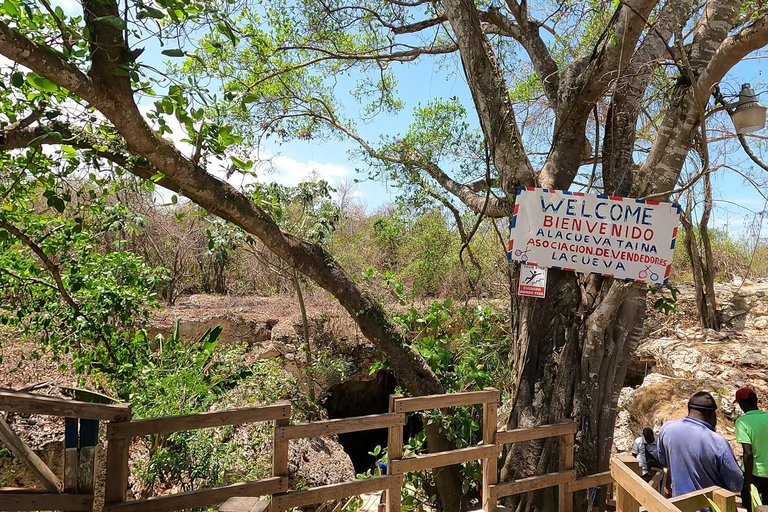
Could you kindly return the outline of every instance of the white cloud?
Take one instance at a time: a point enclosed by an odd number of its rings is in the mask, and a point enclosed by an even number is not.
[[[274,175],[266,177],[266,181],[274,181],[287,186],[294,186],[303,181],[318,179],[327,180],[332,186],[351,174],[350,170],[343,166],[331,163],[320,163],[311,160],[307,162],[301,162],[290,157],[282,155],[276,155],[270,159],[272,165],[274,169]]]
[[[52,0],[51,4],[55,7],[59,5],[66,14],[77,14],[82,12],[82,8],[80,4],[77,0]]]

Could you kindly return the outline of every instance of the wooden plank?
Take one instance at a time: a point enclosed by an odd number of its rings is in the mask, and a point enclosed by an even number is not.
[[[77,493],[78,459],[78,418],[65,418],[65,453],[64,476],[64,492],[69,493]]]
[[[565,483],[575,481],[576,477],[576,470],[569,470],[564,472],[557,472],[544,475],[530,477],[514,481],[501,483],[492,487],[495,498],[499,498],[542,489],[559,485]]]
[[[104,421],[123,421],[130,418],[131,413],[131,404],[99,404],[62,399],[48,396],[17,392],[9,390],[0,390],[0,410],[23,414],[35,414],[90,419]]]
[[[712,492],[711,500],[717,505],[721,512],[736,512],[736,496],[739,494],[720,488],[718,488]]]
[[[618,486],[616,490],[616,512],[639,512],[640,508],[640,504],[627,490],[620,486]]]
[[[291,403],[286,401],[280,403],[288,408],[288,414],[284,417],[274,420],[273,445],[273,472],[272,470],[273,477],[288,477],[289,469],[289,440],[282,440],[278,439],[277,432],[290,424]],[[283,510],[279,505],[278,495],[273,495],[270,504],[270,512],[279,512]],[[286,489],[280,492],[288,490]]]
[[[494,403],[498,401],[498,391],[476,391],[474,392],[453,393],[445,394],[406,398],[398,398],[395,404],[394,412],[400,413],[418,411],[448,407],[472,405],[486,403]]]
[[[599,473],[579,478],[578,478],[573,482],[566,483],[567,490],[571,493],[591,488],[604,486],[613,482],[613,478],[610,471],[607,471]]]
[[[612,461],[611,466],[611,473],[615,481],[619,487],[619,496],[629,509],[633,509],[634,506],[628,498],[622,494],[627,492],[633,500],[641,504],[650,512],[680,512],[677,507],[659,494],[619,457],[615,457]],[[617,511],[620,507],[617,500]]]
[[[574,433],[563,435],[561,439],[560,464],[560,471],[563,472],[574,468],[574,457],[575,435]],[[561,483],[558,489],[559,512],[573,512],[573,494],[567,488],[566,483]]]
[[[105,505],[104,512],[170,512],[184,509],[205,507],[220,504],[232,497],[264,496],[288,490],[288,477],[273,477],[252,482],[238,483],[220,487],[192,491],[165,496],[157,497],[123,503]]]
[[[229,499],[218,508],[219,512],[264,512],[269,506],[269,500],[262,499],[254,497],[234,497]]]
[[[483,479],[482,484],[482,507],[484,512],[492,512],[496,510],[497,506],[497,501],[492,490],[492,486],[498,483],[498,456],[493,456],[483,459],[482,464],[482,475]],[[483,404],[483,445],[490,446],[496,446],[496,438],[498,427],[498,402],[499,392],[494,388],[486,388],[486,391],[493,391],[496,393],[497,401]]]
[[[49,492],[56,493],[61,493],[61,483],[57,477],[53,472],[37,455],[32,449],[28,447],[16,433],[11,428],[2,416],[0,416],[0,442],[13,452],[46,488]]]
[[[113,437],[124,438],[163,433],[170,433],[182,431],[249,423],[289,418],[291,409],[289,402],[279,402],[269,406],[217,411],[194,414],[147,419],[121,423],[116,423],[112,433]]]
[[[107,450],[105,494],[105,503],[109,504],[120,503],[126,501],[129,474],[129,450],[131,442],[131,438],[117,438],[112,435],[114,428],[121,423],[109,423],[107,429],[107,437],[108,441]]]
[[[280,440],[286,440],[321,436],[378,429],[405,424],[405,414],[386,413],[374,415],[328,420],[279,427],[274,435]]]
[[[668,500],[683,512],[695,512],[698,510],[710,507],[707,496],[720,487],[714,486],[710,487],[688,493],[674,497]]]
[[[403,453],[403,425],[397,425],[389,428],[388,433],[388,474],[393,475],[397,475],[397,471],[392,467],[391,461],[396,460],[401,458]],[[401,488],[403,481],[402,475],[398,475],[401,477],[398,486],[389,488],[385,493],[386,512],[401,512]],[[397,403],[403,396],[398,394],[394,394],[389,396],[389,411],[393,412]]]
[[[404,473],[436,468],[492,457],[497,457],[499,453],[499,447],[495,445],[486,446],[485,445],[472,447],[442,452],[419,455],[413,458],[394,460],[390,460],[389,467],[393,468],[392,473]]]
[[[499,444],[506,444],[547,438],[570,434],[575,434],[577,430],[577,425],[573,422],[569,421],[559,423],[528,428],[524,428],[507,431],[499,431],[497,437]]]
[[[31,511],[46,510],[73,511],[92,510],[93,500],[92,495],[64,494],[45,493],[18,489],[0,489],[0,510],[5,511]]]
[[[98,440],[99,422],[94,420],[80,420],[80,448],[78,464],[78,474],[77,478],[78,492],[90,494],[93,492],[94,486],[96,447]]]
[[[276,509],[285,510],[330,501],[336,501],[353,496],[386,490],[392,487],[395,482],[399,482],[399,475],[386,475],[366,479],[323,486],[301,491],[290,492],[273,497],[273,502],[277,502]]]

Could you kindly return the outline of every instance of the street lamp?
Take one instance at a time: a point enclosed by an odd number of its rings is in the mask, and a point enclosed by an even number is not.
[[[744,83],[739,94],[739,99],[735,106],[731,115],[736,131],[740,134],[751,133],[760,130],[765,127],[766,119],[766,107],[758,103],[756,94],[749,83]]]

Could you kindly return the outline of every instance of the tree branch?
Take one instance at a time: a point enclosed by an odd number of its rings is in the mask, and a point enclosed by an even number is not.
[[[532,185],[536,183],[536,176],[524,149],[509,96],[509,90],[489,41],[482,29],[479,14],[472,0],[447,0],[443,2],[446,15],[452,27],[460,52],[466,78],[473,97],[483,132],[489,144],[494,164],[499,174],[501,188],[512,198],[519,185]]]
[[[29,248],[41,261],[53,278],[56,284],[56,288],[61,296],[69,306],[73,308],[76,312],[80,312],[80,307],[74,300],[67,290],[63,283],[58,266],[52,261],[39,245],[37,245],[34,241],[15,226],[0,218],[0,228],[4,229]]]
[[[536,71],[548,99],[553,107],[557,104],[560,80],[558,67],[551,55],[539,32],[541,24],[527,17],[519,3],[515,0],[507,0],[506,5],[517,22],[516,27],[510,19],[503,15],[498,8],[490,8],[487,14],[487,21],[507,31],[508,35],[516,40],[526,51]],[[483,17],[481,12],[481,20],[486,21]]]

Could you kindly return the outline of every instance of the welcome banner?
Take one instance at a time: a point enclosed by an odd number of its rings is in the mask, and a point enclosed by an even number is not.
[[[526,187],[520,187],[516,197],[508,255],[508,259],[542,267],[599,274],[620,279],[661,284],[667,284],[670,272],[681,207],[675,204],[620,197]]]

